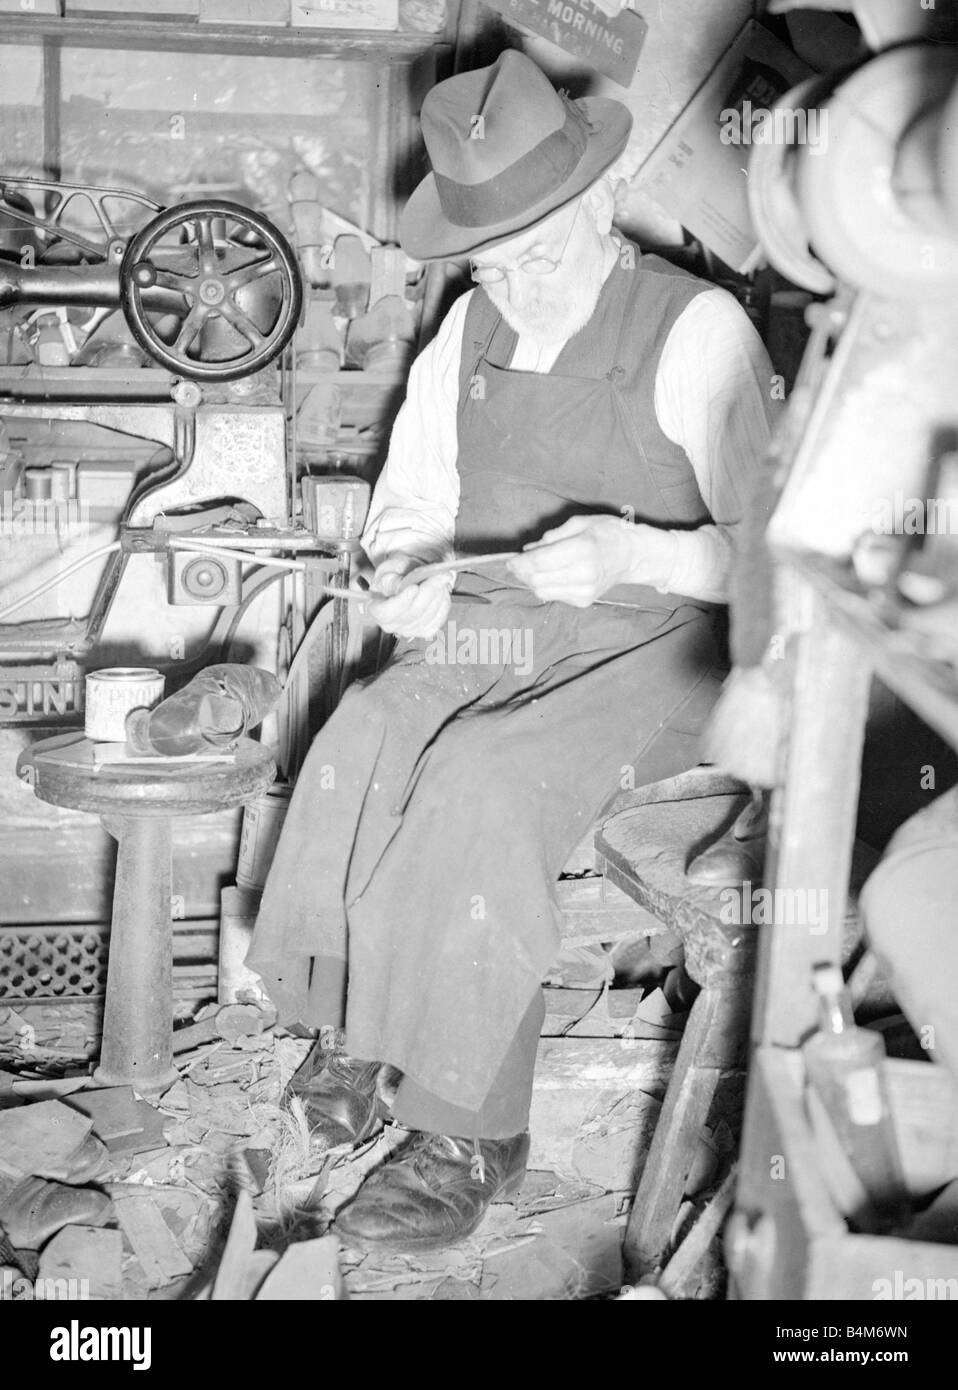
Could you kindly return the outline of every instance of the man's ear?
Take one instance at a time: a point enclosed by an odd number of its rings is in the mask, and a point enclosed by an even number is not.
[[[586,192],[584,200],[589,208],[597,230],[600,235],[605,235],[609,233],[613,221],[615,200],[611,184],[608,178],[603,176]]]

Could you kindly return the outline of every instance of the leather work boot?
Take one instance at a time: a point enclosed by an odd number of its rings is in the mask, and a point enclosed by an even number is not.
[[[374,1136],[382,1128],[389,1115],[387,1084],[393,1069],[376,1062],[369,1062],[348,1057],[342,1052],[317,1042],[297,1074],[293,1077],[288,1089],[303,1105],[311,1136],[331,1148],[347,1145],[353,1148]]]
[[[478,1227],[490,1204],[498,1198],[515,1195],[523,1184],[529,1150],[528,1132],[507,1139],[478,1141],[419,1132],[410,1144],[367,1179],[352,1202],[338,1215],[332,1228],[348,1243],[406,1253],[444,1248],[468,1237]]]

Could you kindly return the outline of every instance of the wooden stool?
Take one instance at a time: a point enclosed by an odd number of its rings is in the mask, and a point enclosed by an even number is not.
[[[275,778],[275,765],[266,748],[246,738],[224,760],[187,762],[158,758],[147,763],[95,763],[94,745],[80,734],[54,737],[31,746],[18,760],[18,775],[32,783],[36,796],[52,804],[99,815],[104,826],[118,843],[101,1056],[95,1079],[102,1086],[133,1085],[142,1095],[162,1091],[177,1078],[172,1051],[173,998],[172,993],[171,832],[176,816],[211,813],[236,806],[263,793]]]

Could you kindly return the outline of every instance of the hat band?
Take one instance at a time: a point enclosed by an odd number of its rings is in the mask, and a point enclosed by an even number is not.
[[[523,213],[558,189],[570,176],[580,161],[585,150],[587,124],[579,111],[570,103],[566,103],[566,122],[518,160],[493,177],[477,184],[463,184],[434,171],[437,191],[444,214],[455,225],[470,228],[491,226]]]

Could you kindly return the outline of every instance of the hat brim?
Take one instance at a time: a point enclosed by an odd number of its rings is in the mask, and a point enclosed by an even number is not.
[[[399,241],[409,258],[425,261],[461,258],[525,231],[581,194],[605,172],[624,150],[632,125],[632,115],[622,103],[610,98],[583,98],[577,104],[593,128],[582,157],[570,177],[547,197],[511,219],[480,227],[464,227],[448,220],[442,209],[434,176],[431,172],[414,190],[400,217]]]

